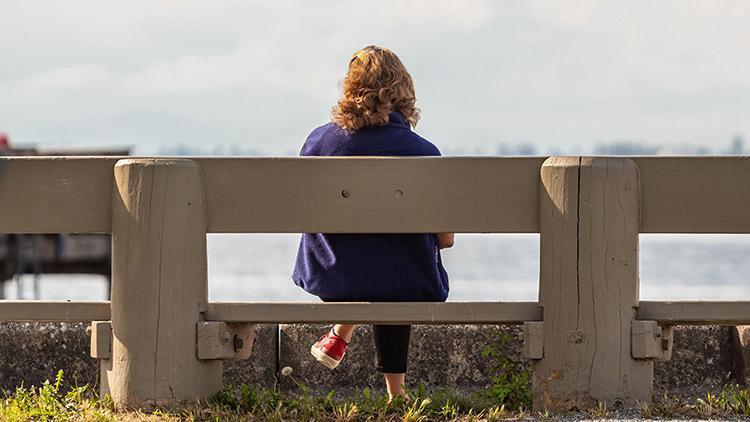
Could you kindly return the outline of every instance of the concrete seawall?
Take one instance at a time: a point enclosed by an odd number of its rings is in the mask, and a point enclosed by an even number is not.
[[[246,383],[266,387],[278,385],[286,389],[296,389],[295,382],[302,383],[316,391],[345,390],[367,387],[383,389],[381,376],[374,369],[374,348],[369,327],[360,326],[342,364],[332,372],[316,362],[309,355],[309,347],[328,327],[319,325],[259,325],[251,359],[244,361],[226,361],[224,367],[224,384]],[[428,387],[453,387],[468,391],[482,390],[489,385],[493,367],[491,359],[481,354],[488,346],[502,351],[514,361],[515,370],[528,370],[529,363],[520,358],[520,328],[512,326],[468,326],[415,326],[412,331],[408,378],[411,385],[424,381]],[[99,362],[89,357],[89,335],[86,331],[88,324],[72,323],[2,323],[0,327],[0,388],[7,392],[19,386],[39,385],[46,379],[52,379],[59,368],[65,372],[66,383],[98,385]],[[738,366],[736,346],[729,329],[716,326],[702,327],[679,327],[675,329],[674,349],[672,361],[655,363],[655,393],[693,397],[719,390],[724,382],[731,379],[730,372]],[[293,369],[292,377],[276,377],[277,372],[286,365]],[[501,336],[507,339],[499,342]]]

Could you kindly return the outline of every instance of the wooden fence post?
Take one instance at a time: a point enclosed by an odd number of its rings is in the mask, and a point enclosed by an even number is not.
[[[158,405],[193,401],[204,398],[220,389],[222,381],[222,365],[220,360],[200,361],[197,356],[196,327],[207,308],[207,270],[205,209],[201,168],[197,163],[186,159],[124,159],[115,164],[112,224],[112,287],[111,314],[113,339],[111,368],[102,374],[102,385],[107,386],[117,409],[146,408]]]
[[[634,405],[636,401],[647,402],[651,400],[653,380],[653,365],[651,361],[633,359],[631,352],[631,326],[638,303],[638,252],[640,188],[637,164],[627,158],[581,157],[549,157],[541,167],[540,212],[540,286],[539,301],[543,309],[543,358],[534,361],[532,381],[535,409],[564,410],[589,408],[606,401],[611,408],[620,405]]]

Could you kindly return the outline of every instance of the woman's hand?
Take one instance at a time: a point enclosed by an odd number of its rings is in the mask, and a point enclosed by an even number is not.
[[[454,233],[436,233],[438,244],[439,249],[443,249],[452,247],[454,244]]]

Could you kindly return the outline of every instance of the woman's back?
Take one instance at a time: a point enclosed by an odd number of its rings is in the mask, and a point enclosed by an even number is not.
[[[303,234],[300,244],[293,277],[294,282],[307,291],[326,300],[375,301],[444,301],[448,294],[448,277],[443,266],[435,234],[319,234]],[[301,150],[301,156],[437,156],[441,154],[434,145],[413,132],[405,118],[399,112],[390,112],[388,124],[377,126],[366,126],[352,132],[343,130],[333,122],[313,130]]]

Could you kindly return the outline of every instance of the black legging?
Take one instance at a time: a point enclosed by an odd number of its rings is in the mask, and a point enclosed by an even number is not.
[[[407,369],[407,364],[409,344],[411,325],[372,325],[377,358],[376,368],[379,372],[388,373],[405,373]]]

